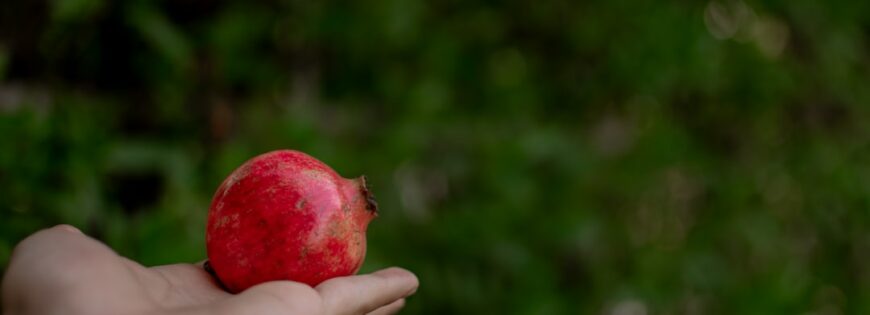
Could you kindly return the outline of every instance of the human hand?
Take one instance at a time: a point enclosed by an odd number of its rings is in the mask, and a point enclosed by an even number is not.
[[[72,226],[62,225],[40,231],[23,240],[15,249],[2,283],[2,297],[3,313],[11,315],[28,314],[250,314],[392,314],[404,307],[405,299],[416,291],[419,280],[411,273],[401,268],[390,268],[369,274],[330,279],[313,288],[305,284],[289,281],[277,281],[260,284],[235,295],[225,292],[199,264],[176,264],[147,268],[133,261],[118,255],[105,245],[83,234]]]

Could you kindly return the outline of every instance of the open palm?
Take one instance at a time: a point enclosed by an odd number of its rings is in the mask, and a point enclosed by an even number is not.
[[[302,283],[287,281],[277,281],[261,284],[236,295],[225,292],[199,264],[176,264],[148,268],[117,254],[103,244],[83,234],[71,226],[63,225],[41,231],[22,241],[16,248],[3,281],[2,290],[4,314],[392,314],[404,307],[404,298],[414,293],[418,285],[416,277],[405,269],[389,268],[371,274],[336,278],[326,281],[314,288]]]

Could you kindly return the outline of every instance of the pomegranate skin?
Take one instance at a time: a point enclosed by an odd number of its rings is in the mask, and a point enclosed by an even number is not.
[[[218,188],[213,198],[208,215],[206,241],[209,262],[219,280],[230,292],[239,292],[262,282],[278,280],[292,280],[314,286],[330,278],[355,274],[362,265],[366,250],[365,232],[368,224],[377,214],[377,206],[365,183],[365,177],[354,179],[344,179],[327,165],[304,153],[291,150],[280,150],[263,154],[249,160],[230,174]]]

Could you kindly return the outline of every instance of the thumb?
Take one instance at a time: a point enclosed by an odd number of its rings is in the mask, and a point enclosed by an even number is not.
[[[49,283],[55,283],[59,281],[74,282],[78,279],[99,275],[107,271],[124,267],[119,262],[118,257],[109,247],[83,234],[77,229],[68,225],[59,225],[52,228],[45,229],[37,232],[23,240],[15,247],[11,256],[8,273],[12,276],[21,276],[26,283],[45,281]]]
[[[60,225],[55,227],[42,230],[21,241],[14,250],[2,286],[3,305],[14,303],[35,313],[58,313],[51,309],[60,303],[45,303],[61,297],[75,296],[75,300],[88,301],[103,301],[102,308],[106,313],[118,313],[117,310],[145,309],[148,305],[145,300],[125,301],[112,297],[125,296],[143,296],[143,291],[136,285],[134,276],[123,259],[107,246],[83,234],[72,226]],[[113,281],[109,286],[105,284]]]

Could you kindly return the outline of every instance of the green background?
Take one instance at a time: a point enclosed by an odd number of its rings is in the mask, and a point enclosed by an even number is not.
[[[321,159],[346,177],[368,174],[381,205],[381,216],[369,226],[369,252],[363,272],[398,264],[417,273],[422,286],[406,307],[407,314],[816,314],[870,313],[870,80],[870,1],[599,1],[421,1],[417,0],[327,1],[156,1],[56,0],[52,1],[4,1],[0,6],[0,266],[5,266],[14,244],[30,233],[53,224],[67,222],[106,242],[120,253],[148,265],[204,259],[204,220],[212,193],[225,176],[251,156],[279,148],[299,149]]]

